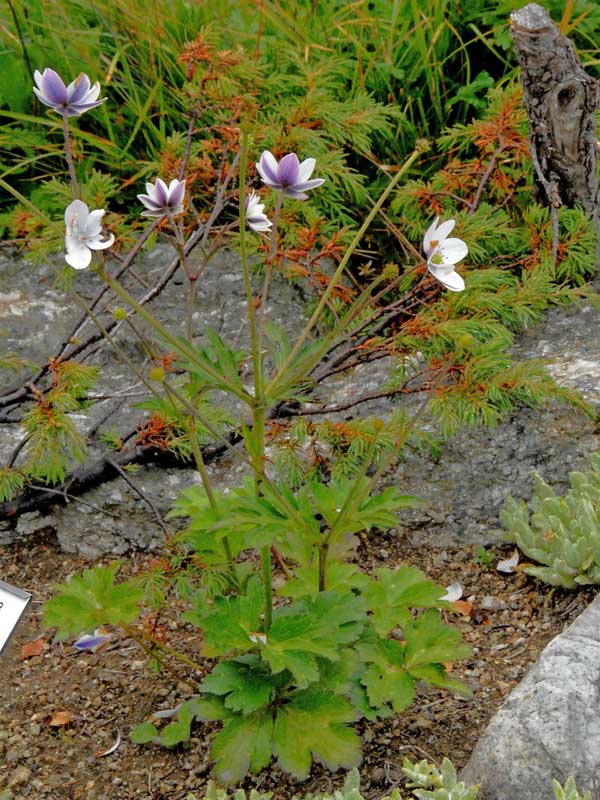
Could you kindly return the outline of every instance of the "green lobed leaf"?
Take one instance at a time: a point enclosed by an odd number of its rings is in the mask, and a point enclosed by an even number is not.
[[[429,664],[451,662],[465,658],[471,655],[472,651],[470,646],[461,642],[461,635],[459,630],[442,622],[437,611],[431,609],[426,611],[403,629],[403,634],[406,641],[405,660],[405,665],[408,671]]]
[[[130,736],[131,741],[136,744],[143,744],[158,740],[159,736],[157,728],[149,721],[144,721],[138,725],[131,731]]]
[[[373,644],[360,646],[359,651],[364,660],[370,662],[361,680],[362,685],[366,687],[369,703],[376,708],[389,703],[397,713],[401,713],[413,702],[415,694],[415,680],[407,670],[405,664],[405,645],[397,641],[382,639]]]
[[[314,657],[318,656],[335,661],[340,657],[340,646],[351,643],[359,637],[366,617],[361,597],[351,593],[321,592],[312,600],[297,603],[276,612],[265,644],[261,645],[261,655],[269,663],[274,674],[288,668],[292,673],[299,687],[305,687],[318,678],[317,662]]]
[[[106,566],[98,566],[84,571],[81,576],[74,575],[66,584],[60,584],[55,587],[59,593],[44,604],[44,626],[57,628],[56,638],[62,640],[82,632],[91,631],[104,624],[122,625],[131,623],[138,617],[140,604],[144,596],[144,592],[140,587],[124,582],[115,586],[114,580],[120,565],[118,561]]]
[[[362,592],[368,609],[372,612],[375,629],[383,637],[396,627],[408,624],[412,619],[411,608],[440,607],[446,605],[440,599],[446,591],[434,582],[426,578],[423,572],[415,566],[403,565],[394,570],[383,568],[376,571],[377,580],[371,582]]]
[[[208,604],[202,592],[197,593],[194,608],[182,617],[204,630],[203,653],[208,656],[225,655],[233,651],[246,652],[256,648],[256,642],[249,637],[260,630],[264,599],[261,581],[255,576],[248,581],[245,595],[215,598],[213,605]]]
[[[303,780],[308,776],[313,756],[332,771],[341,767],[348,769],[357,766],[361,759],[360,739],[350,725],[358,714],[346,698],[326,692],[310,689],[293,693],[290,701],[278,710],[273,732],[273,747],[281,768],[292,774],[297,780]]]
[[[224,703],[226,708],[248,714],[258,710],[269,703],[276,689],[276,684],[265,665],[256,654],[249,654],[230,661],[223,661],[216,665],[212,672],[205,678],[200,687],[202,691],[212,694],[225,696]]]
[[[256,773],[267,766],[271,760],[273,739],[273,716],[267,711],[258,711],[251,715],[231,717],[225,721],[223,728],[214,738],[211,750],[212,757],[215,761],[215,773],[218,781],[226,785],[238,782],[250,771]]]

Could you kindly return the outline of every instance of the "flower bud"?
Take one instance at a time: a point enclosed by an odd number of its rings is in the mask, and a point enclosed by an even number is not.
[[[125,321],[127,314],[126,308],[118,307],[113,310],[113,316],[114,320],[119,321]]]
[[[164,381],[165,377],[165,370],[161,367],[155,367],[149,371],[149,377],[152,381],[160,382]]]

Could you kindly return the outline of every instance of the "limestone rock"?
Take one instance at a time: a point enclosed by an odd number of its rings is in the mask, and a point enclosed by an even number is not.
[[[552,777],[563,783],[569,775],[573,775],[579,791],[591,790],[593,800],[600,800],[600,597],[596,599],[570,627],[547,646],[530,672],[508,697],[490,723],[485,733],[478,743],[461,777],[467,784],[481,783],[481,800],[554,800]]]

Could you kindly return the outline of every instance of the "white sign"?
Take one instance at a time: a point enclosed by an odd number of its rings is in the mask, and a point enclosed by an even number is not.
[[[31,595],[24,591],[0,580],[0,655],[1,655],[19,621],[31,599]]]

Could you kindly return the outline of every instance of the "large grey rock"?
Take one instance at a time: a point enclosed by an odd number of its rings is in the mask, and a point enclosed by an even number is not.
[[[588,608],[569,628],[550,643],[522,682],[508,697],[492,720],[462,773],[462,779],[469,783],[481,783],[481,800],[555,800],[550,781],[554,778],[563,783],[568,775],[573,775],[579,791],[592,790],[592,800],[600,800],[600,598],[596,598]]]
[[[404,461],[385,476],[385,481],[426,500],[426,508],[402,514],[402,534],[410,536],[414,545],[486,544],[500,539],[498,513],[510,493],[518,499],[531,496],[534,468],[560,491],[567,487],[569,471],[588,468],[589,456],[600,444],[594,421],[567,407],[555,404],[539,409],[520,409],[493,429],[468,429],[444,444],[440,460],[425,453],[406,451]],[[53,528],[63,549],[91,556],[101,552],[122,552],[131,547],[157,547],[163,537],[150,509],[120,477],[101,486],[51,514],[27,519],[15,529],[13,521],[0,521],[0,544]],[[0,254],[0,331],[3,348],[38,362],[47,359],[79,313],[70,296],[52,287],[56,266],[49,263],[36,270],[20,258],[8,259]],[[600,404],[600,313],[591,306],[552,310],[543,322],[520,337],[514,350],[517,358],[547,358],[548,368],[557,380],[582,392],[592,404]],[[247,304],[236,254],[223,251],[211,261],[198,288],[194,327],[200,344],[207,323],[239,347],[247,346],[247,333],[243,324]],[[133,405],[144,399],[146,389],[130,377],[128,370],[105,345],[93,358],[102,368],[102,376],[95,393],[99,400],[73,417],[82,435],[110,410],[114,411],[101,430],[120,435],[139,420],[140,411]],[[388,379],[389,363],[383,360],[361,365],[350,374],[337,375],[315,387],[318,400],[332,406],[355,395],[373,392]],[[193,470],[160,470],[150,466],[140,468],[134,478],[164,515],[178,492],[198,478]],[[303,325],[305,297],[300,287],[274,280],[267,315],[294,336]],[[153,305],[172,330],[183,334],[185,325],[182,298],[186,288],[175,278]],[[162,244],[141,258],[137,269],[152,283],[161,275],[173,252]],[[338,420],[369,413],[386,417],[405,399],[379,399],[334,415]],[[236,486],[241,476],[240,462],[228,457],[209,467],[217,486]],[[0,463],[8,457],[24,434],[19,425],[0,425]],[[76,274],[77,291],[89,298],[95,292],[99,279],[90,271]],[[142,363],[144,354],[124,328],[118,340],[129,356]],[[91,442],[91,456],[99,456],[103,451],[101,443]],[[233,414],[239,417],[243,410],[233,407]],[[421,401],[408,397],[405,402],[417,404]],[[114,502],[116,496],[123,497],[117,508]],[[5,382],[15,378],[5,373]]]

